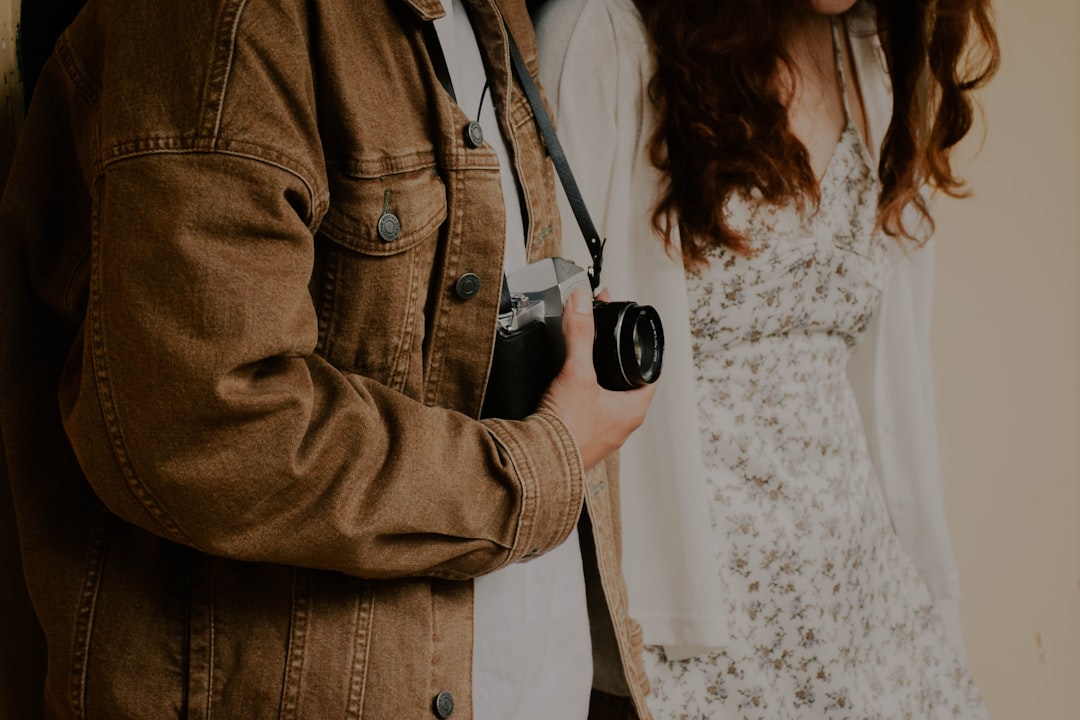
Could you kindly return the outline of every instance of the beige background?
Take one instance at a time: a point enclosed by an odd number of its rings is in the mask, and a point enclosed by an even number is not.
[[[16,30],[18,19],[18,0],[0,0],[0,182],[5,177],[8,170],[14,140],[22,112],[23,96],[16,69]]]
[[[996,3],[1004,62],[1000,74],[983,94],[986,129],[964,147],[959,170],[970,181],[974,196],[966,201],[939,201],[935,348],[939,417],[951,534],[961,576],[963,621],[972,669],[996,720],[1080,720],[1080,40],[1080,3],[1076,0],[1031,0]]]
[[[1004,56],[1001,74],[983,95],[988,129],[963,147],[959,167],[975,191],[972,200],[937,202],[939,232],[935,350],[947,504],[964,594],[962,608],[970,662],[995,720],[1080,720],[1080,40],[1080,3],[1076,0],[1032,0],[999,4],[998,13]],[[14,82],[14,11],[12,0],[0,0],[0,176],[4,174],[19,100]],[[0,593],[0,668],[10,668],[12,627],[11,593]],[[11,556],[1,557],[0,582],[11,569]],[[4,706],[6,682],[0,689],[0,709]]]

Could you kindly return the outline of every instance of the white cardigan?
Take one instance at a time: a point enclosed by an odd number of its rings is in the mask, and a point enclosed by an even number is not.
[[[559,136],[600,235],[607,239],[602,279],[614,297],[654,305],[663,317],[667,339],[663,375],[645,423],[621,450],[620,476],[625,573],[632,615],[642,624],[646,643],[666,646],[669,657],[685,657],[726,644],[727,634],[714,558],[697,415],[686,287],[682,265],[666,255],[650,223],[659,177],[645,149],[655,123],[646,95],[653,63],[641,19],[631,0],[549,0],[536,18],[541,78],[556,114]],[[932,280],[932,249],[907,250],[892,242],[890,280],[876,317],[857,347],[849,368],[872,456],[895,529],[931,593],[959,651],[963,651],[957,607],[959,590],[943,507],[929,341]],[[890,87],[871,15],[859,5],[847,22],[869,130],[868,144],[876,155],[891,114]],[[589,260],[569,206],[562,197],[565,256],[587,267]]]

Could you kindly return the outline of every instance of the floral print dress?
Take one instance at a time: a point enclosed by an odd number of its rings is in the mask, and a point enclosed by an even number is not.
[[[717,598],[729,620],[730,643],[713,654],[669,662],[660,646],[645,649],[651,687],[650,706],[658,720],[690,718],[804,720],[815,718],[987,718],[980,694],[950,640],[930,594],[894,532],[870,456],[845,365],[875,311],[888,278],[888,238],[874,228],[879,187],[869,154],[851,118],[842,62],[837,62],[848,121],[820,184],[820,207],[803,215],[791,206],[775,208],[744,197],[729,203],[730,219],[759,252],[748,257],[717,250],[704,271],[687,275],[702,435],[722,596]]]

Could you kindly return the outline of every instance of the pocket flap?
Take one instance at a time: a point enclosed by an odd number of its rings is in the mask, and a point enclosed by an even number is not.
[[[405,251],[431,236],[447,216],[446,188],[433,165],[422,169],[371,178],[358,178],[330,170],[330,206],[318,229],[324,236],[342,246],[367,255],[386,256]],[[385,214],[392,214],[393,218],[382,219]],[[380,234],[380,220],[384,231]]]

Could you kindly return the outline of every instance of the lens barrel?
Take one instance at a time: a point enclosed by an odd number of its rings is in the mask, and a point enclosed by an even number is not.
[[[595,334],[593,348],[593,357],[599,385],[611,390],[628,390],[654,382],[661,373],[664,344],[663,327],[658,313],[653,307],[629,302],[610,302],[594,301]]]

